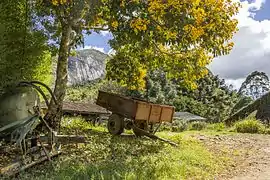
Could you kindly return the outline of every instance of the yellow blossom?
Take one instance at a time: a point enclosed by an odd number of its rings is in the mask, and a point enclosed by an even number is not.
[[[119,25],[117,21],[113,21],[111,25],[115,31],[116,28],[117,30],[118,25]]]
[[[51,0],[52,4],[56,6],[65,4],[66,2],[67,4],[67,0]]]
[[[135,19],[131,21],[130,26],[131,27],[135,30],[142,31],[146,31],[147,29],[147,25],[151,22],[148,20],[144,20],[146,19],[137,18],[139,19]]]

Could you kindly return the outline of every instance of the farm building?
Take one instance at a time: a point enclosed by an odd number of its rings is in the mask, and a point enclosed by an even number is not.
[[[199,121],[206,121],[207,119],[203,117],[196,115],[193,114],[188,112],[175,112],[173,119],[176,120],[183,120],[188,122]]]

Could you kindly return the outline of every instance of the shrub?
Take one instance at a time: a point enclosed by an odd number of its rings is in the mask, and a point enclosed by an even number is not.
[[[221,131],[225,129],[225,124],[223,123],[215,123],[207,125],[207,128],[208,130]]]
[[[263,124],[259,121],[255,119],[245,119],[247,120],[240,121],[235,124],[235,128],[236,132],[241,133],[261,133],[263,132],[265,128]]]
[[[161,128],[158,128],[157,132],[166,131],[171,131],[171,124],[169,123],[165,123],[167,122],[163,123],[160,127]]]
[[[269,134],[270,136],[270,128],[266,128],[264,132],[265,134]]]
[[[206,128],[207,127],[207,123],[205,122],[197,121],[193,121],[195,122],[191,122],[188,129],[191,130],[201,130]]]
[[[187,130],[187,128],[188,126],[186,121],[180,120],[175,120],[172,124],[172,130],[171,128],[172,132],[182,132],[186,130]]]

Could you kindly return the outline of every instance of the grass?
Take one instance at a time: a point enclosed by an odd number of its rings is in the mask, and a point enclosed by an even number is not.
[[[252,113],[244,119],[235,123],[233,127],[233,130],[236,132],[241,133],[264,134],[270,134],[270,128],[266,125],[264,124],[260,121],[256,119],[256,115],[257,111],[255,111]]]
[[[109,135],[104,127],[94,127],[87,123],[77,119],[70,121],[66,118],[63,123],[63,127],[62,133],[82,134],[87,136],[89,140],[88,145],[68,145],[64,147],[64,154],[55,160],[33,168],[21,174],[18,178],[23,180],[46,179],[68,180],[93,179],[127,179],[125,180],[149,179],[213,179],[217,173],[221,171],[226,165],[226,158],[218,157],[207,150],[205,146],[193,138],[189,136],[190,131],[181,133],[169,132],[159,132],[158,135],[171,140],[179,144],[179,147],[173,147],[160,141],[156,141],[145,138],[136,138],[133,136],[124,136],[118,137]]]
[[[237,122],[234,126],[236,131],[236,132],[241,133],[263,133],[265,128],[265,126],[259,121],[255,119],[245,119],[245,120]]]
[[[223,123],[214,123],[212,124],[208,124],[206,128],[207,130],[222,131],[226,130],[225,124]]]

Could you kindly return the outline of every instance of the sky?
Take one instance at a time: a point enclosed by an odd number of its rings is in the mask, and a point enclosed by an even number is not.
[[[215,58],[209,66],[210,70],[215,74],[225,79],[228,84],[232,84],[237,90],[240,87],[247,75],[256,70],[258,71],[262,71],[270,75],[270,0],[241,0],[242,7],[236,17],[239,21],[238,25],[239,31],[235,34],[233,38],[234,46],[232,50],[229,55],[227,55]],[[111,49],[108,42],[112,37],[110,33],[105,31],[100,34],[95,33],[91,35],[85,37],[85,49],[93,48],[101,51],[105,53],[110,53]],[[238,1],[240,0],[233,0]]]

